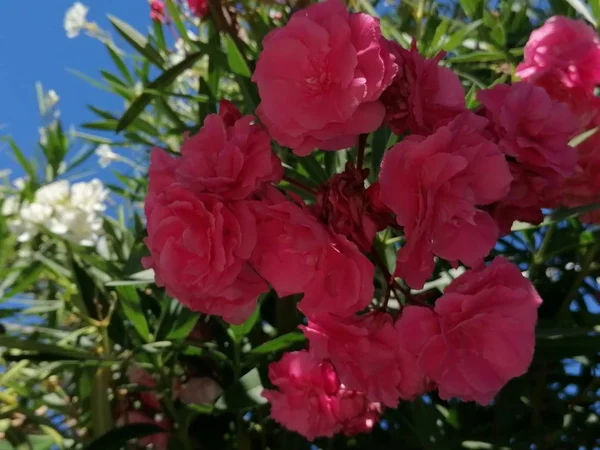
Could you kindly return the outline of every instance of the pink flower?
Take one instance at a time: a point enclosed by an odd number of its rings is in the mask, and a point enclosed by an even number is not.
[[[576,148],[578,156],[578,163],[572,176],[566,179],[559,187],[548,193],[547,199],[550,206],[555,207],[565,207],[572,208],[600,202],[600,179],[598,175],[600,172],[600,133],[597,132],[579,144]],[[587,223],[600,223],[600,210],[598,209],[580,216],[581,221]]]
[[[368,170],[358,170],[348,163],[344,172],[333,176],[319,191],[316,197],[316,204],[313,209],[315,214],[321,222],[327,224],[332,231],[345,236],[365,251],[370,251],[376,232],[387,228],[388,222],[388,217],[382,215],[372,207],[370,196],[365,188],[365,180]]]
[[[434,269],[434,255],[452,261],[459,260],[470,266],[480,263],[497,240],[498,230],[491,216],[478,207],[492,203],[506,196],[512,179],[505,157],[496,145],[484,138],[482,134],[486,121],[469,113],[458,117],[447,126],[440,127],[430,137],[410,136],[390,149],[383,160],[380,176],[380,198],[396,215],[397,223],[405,228],[406,244],[399,250],[395,273],[404,279],[412,288],[421,288]]]
[[[242,201],[225,204],[213,195],[196,195],[176,182],[158,192],[168,175],[159,176],[155,185],[152,175],[160,171],[160,167],[151,167],[157,162],[161,162],[160,150],[154,150],[151,164],[149,190],[145,203],[148,237],[145,241],[151,255],[143,261],[145,268],[154,268],[157,285],[166,287],[168,293],[193,310],[221,316],[230,323],[240,323],[249,317],[255,308],[257,295],[267,290],[267,285],[247,264],[256,243],[256,222],[246,203]]]
[[[327,313],[352,314],[366,307],[372,299],[374,267],[365,256],[358,251],[357,247],[342,236],[330,232],[312,215],[308,209],[290,201],[275,189],[271,188],[263,191],[261,197],[263,201],[254,203],[253,209],[258,222],[258,236],[256,248],[252,256],[251,262],[256,271],[272,286],[280,297],[301,293],[305,294],[298,306],[305,314]]]
[[[340,379],[348,388],[355,389],[365,393],[369,399],[393,408],[397,407],[399,399],[411,399],[424,392],[424,380],[414,355],[402,347],[404,343],[400,341],[391,316],[383,313],[370,313],[365,315],[342,318],[330,315],[311,317],[307,326],[301,327],[310,343],[310,353],[319,359],[330,359],[336,369]]]
[[[537,86],[543,88],[552,99],[568,105],[572,113],[577,117],[578,121],[579,131],[584,131],[595,126],[593,122],[597,122],[600,115],[600,98],[596,97],[594,90],[587,90],[579,86],[575,86],[571,87],[567,86],[558,78],[553,73],[549,72],[538,77],[533,81],[527,80]]]
[[[137,366],[129,366],[126,373],[131,383],[148,389],[139,393],[140,400],[144,406],[156,410],[160,410],[161,406],[159,397],[153,390],[156,386],[156,382],[150,373],[142,368]]]
[[[165,20],[164,4],[162,1],[158,0],[152,0],[150,4],[151,12],[150,11],[151,20],[160,22],[164,22]]]
[[[337,433],[342,432],[348,435],[370,431],[379,418],[379,406],[368,401],[364,395],[358,392],[349,390],[342,386],[331,363],[314,359],[305,351],[285,353],[281,360],[269,366],[269,379],[279,390],[265,390],[262,395],[271,403],[271,415],[273,419],[290,430],[298,432],[311,441],[318,437],[330,437]]]
[[[308,210],[290,201],[275,189],[266,189],[262,196],[262,202],[256,202],[252,207],[258,222],[257,227],[258,233],[256,249],[253,254],[251,261],[254,268],[275,290],[280,297],[303,292],[310,281],[315,275],[317,264],[324,247],[329,244],[329,235],[325,229]]]
[[[186,140],[181,149],[182,159],[175,174],[179,180],[196,193],[213,193],[225,199],[241,199],[246,198],[257,190],[266,182],[279,181],[283,174],[283,169],[279,160],[272,152],[269,135],[256,123],[254,117],[246,116],[235,121],[235,112],[228,108],[221,108],[223,117],[214,114],[207,116],[201,129],[196,135]]]
[[[186,404],[211,404],[215,402],[222,393],[223,391],[221,387],[217,382],[210,378],[204,377],[197,377],[192,378],[182,385],[179,391],[178,396],[181,401]]]
[[[153,424],[165,429],[165,432],[153,434],[137,440],[139,445],[145,447],[151,445],[158,450],[168,450],[169,434],[166,432],[171,429],[171,425],[167,419],[162,414],[158,417],[154,419],[139,411],[131,410],[119,416],[116,422],[117,427],[132,424]]]
[[[582,21],[560,16],[554,16],[546,21],[544,25],[532,33],[524,49],[524,60],[517,68],[517,75],[524,80],[535,82],[541,77],[550,77],[560,81],[567,88],[580,88],[593,93],[595,87],[600,81],[600,39],[594,29]]]
[[[225,99],[220,99],[218,113],[222,119],[226,127],[231,127],[235,125],[235,122],[241,119],[242,115],[234,103]]]
[[[573,171],[576,160],[576,153],[567,145],[577,132],[576,119],[564,104],[552,100],[543,89],[526,83],[517,83],[512,85],[499,84],[490,89],[479,91],[477,97],[484,107],[484,114],[491,122],[491,131],[497,137],[499,145],[506,155],[535,172],[558,178],[570,175]]]
[[[428,308],[412,306],[405,307],[398,322],[398,329],[405,346],[418,358],[418,364],[425,375],[437,383],[440,397],[444,399],[458,397],[465,401],[475,401],[486,406],[509,380],[526,372],[532,360],[535,341],[535,325],[538,307],[542,301],[531,283],[520,274],[519,268],[499,256],[489,266],[467,272],[450,284],[441,298],[437,300],[434,310]]]
[[[418,51],[414,40],[410,50],[406,50],[396,43],[389,44],[398,66],[398,72],[392,83],[380,98],[386,109],[385,124],[389,125],[394,133],[400,135],[410,130],[411,134],[428,135],[434,132],[439,127],[447,124],[454,119],[457,115],[466,110],[465,103],[465,94],[459,79],[456,74],[446,67],[439,66],[439,60],[443,57],[443,53],[432,59],[425,58]]]
[[[193,14],[201,19],[207,16],[209,12],[209,6],[207,0],[187,0],[188,6]]]
[[[498,85],[490,89],[480,91],[477,96],[483,106],[483,113],[491,122],[490,130],[502,151],[512,160],[510,164],[513,180],[508,197],[502,200],[502,204],[513,207],[512,212],[520,211],[518,217],[510,217],[507,222],[524,217],[535,217],[544,205],[543,198],[548,191],[558,186],[573,172],[576,162],[576,153],[568,144],[577,131],[577,120],[566,105],[552,100],[543,89],[526,83],[518,83],[511,85]]]
[[[288,24],[269,33],[263,41],[263,50],[260,55],[252,78],[257,84],[261,100],[257,113],[273,138],[283,145],[291,148],[298,156],[308,155],[316,147],[326,150],[336,150],[352,146],[359,134],[372,132],[382,124],[385,110],[379,99],[382,92],[390,83],[397,69],[387,47],[387,42],[382,38],[378,19],[362,13],[350,14],[341,0],[328,0],[311,6],[293,14]]]
[[[360,252],[356,246],[341,235],[333,235],[329,244],[324,249],[315,268],[315,274],[304,290],[305,294],[297,307],[306,315],[313,315],[331,313],[341,316],[351,315],[367,307],[372,302],[374,289],[373,285],[374,265]]]

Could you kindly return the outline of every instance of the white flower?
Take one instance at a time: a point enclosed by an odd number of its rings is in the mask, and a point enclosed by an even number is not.
[[[29,241],[41,231],[45,229],[70,241],[86,246],[95,246],[102,233],[103,227],[102,212],[106,209],[105,202],[108,196],[108,192],[100,180],[95,179],[88,182],[80,182],[72,185],[66,180],[57,181],[42,187],[36,192],[32,203],[20,205],[19,209],[18,200],[8,197],[8,206],[4,203],[2,212],[16,215],[9,223],[11,230],[18,235],[18,241],[23,242]]]
[[[54,107],[58,102],[60,98],[56,92],[57,91],[51,90],[49,91],[48,91],[45,97],[45,105],[47,109],[50,109]]]
[[[45,146],[48,142],[48,135],[47,131],[45,127],[40,127],[38,128],[40,139],[40,144]]]
[[[17,190],[22,191],[25,187],[28,181],[27,177],[18,177],[20,178],[16,178],[13,182],[13,185]]]
[[[70,195],[70,183],[66,180],[60,180],[41,187],[35,194],[35,203],[54,206],[63,203],[67,202]]]
[[[2,207],[1,212],[3,216],[11,216],[16,214],[19,210],[20,203],[18,196],[10,196],[6,198],[2,203]]]
[[[103,183],[98,179],[94,179],[89,182],[80,182],[73,185],[71,189],[71,203],[83,211],[90,213],[101,212],[106,209],[105,202],[108,196],[108,192],[104,187]]]
[[[85,28],[87,24],[87,20],[86,18],[88,11],[88,7],[79,2],[76,2],[68,9],[65,15],[64,22],[64,27],[67,33],[67,38],[74,38],[78,36],[81,30]]]
[[[106,144],[102,144],[97,147],[95,152],[99,159],[99,164],[102,168],[106,168],[108,166],[114,161],[119,161],[121,158],[117,153],[113,152],[110,146]]]

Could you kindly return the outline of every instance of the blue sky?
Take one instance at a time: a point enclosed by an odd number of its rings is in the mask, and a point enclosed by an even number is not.
[[[112,63],[103,45],[99,42],[83,34],[73,39],[67,38],[63,26],[64,14],[75,0],[39,0],[27,2],[14,0],[2,2],[2,15],[5,19],[0,30],[0,48],[2,55],[0,62],[0,125],[0,135],[11,135],[26,154],[32,155],[38,140],[38,128],[41,123],[38,110],[35,86],[35,81],[40,81],[46,90],[53,89],[60,95],[59,107],[63,124],[67,128],[71,125],[78,126],[94,117],[86,108],[87,103],[109,110],[121,111],[123,106],[119,99],[90,85],[85,81],[68,72],[67,68],[72,68],[98,79],[100,69],[112,68]],[[116,36],[105,16],[110,13],[128,22],[143,32],[151,25],[147,0],[80,0],[89,7],[88,20],[96,22],[99,26]],[[0,170],[8,168],[20,173],[9,151],[0,143]]]

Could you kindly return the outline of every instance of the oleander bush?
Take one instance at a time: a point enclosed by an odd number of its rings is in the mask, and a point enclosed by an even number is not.
[[[37,85],[42,125],[35,159],[8,136],[1,137],[23,173],[4,173],[0,194],[0,449],[282,449],[600,449],[600,310],[598,292],[600,276],[600,104],[600,39],[596,30],[600,9],[598,0],[403,1],[361,0],[290,1],[150,0],[147,30],[137,30],[120,18],[109,16],[112,29],[103,29],[92,20],[95,12],[77,1],[65,14],[64,28],[69,38],[87,39],[115,63],[92,76],[75,73],[124,103],[119,111],[88,104],[96,119],[73,127],[61,122],[59,96]]]

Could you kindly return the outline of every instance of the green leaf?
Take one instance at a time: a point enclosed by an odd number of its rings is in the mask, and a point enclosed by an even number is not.
[[[317,161],[314,154],[303,157],[297,159],[303,167],[313,180],[320,184],[327,182],[328,177],[326,172],[322,165]]]
[[[475,83],[471,85],[471,87],[465,97],[465,103],[467,108],[471,110],[475,109],[479,104],[479,103],[476,96],[478,91],[477,85]]]
[[[447,59],[448,62],[453,63],[483,62],[503,60],[505,59],[505,55],[500,52],[477,51],[479,52],[471,52],[467,54],[454,56]]]
[[[31,180],[35,181],[37,178],[36,170],[32,163],[27,159],[20,149],[16,144],[12,138],[2,136],[0,139],[8,142],[18,162],[23,168]]]
[[[125,315],[130,321],[143,340],[147,342],[150,340],[150,331],[139,296],[135,288],[131,286],[117,286],[116,290],[119,296],[119,304],[122,308]]]
[[[253,313],[243,324],[239,325],[230,325],[228,331],[229,329],[230,334],[235,342],[240,342],[253,328],[256,324],[260,318],[260,306],[258,305]]]
[[[90,400],[92,436],[102,436],[113,427],[110,400],[108,394],[111,382],[111,370],[107,367],[102,367],[97,369],[92,381],[92,390]]]
[[[457,31],[452,34],[448,40],[443,46],[443,50],[449,52],[455,49],[462,44],[469,34],[479,27],[483,23],[480,19],[469,24],[464,26]]]
[[[130,440],[140,438],[162,432],[165,430],[154,424],[141,424],[132,424],[117,428],[111,430],[96,439],[86,446],[83,450],[97,450],[118,449],[126,445]]]
[[[371,165],[375,175],[379,172],[381,163],[386,147],[389,138],[391,134],[391,130],[387,127],[382,127],[373,134],[371,148]]]
[[[158,46],[159,50],[165,53],[169,52],[168,51],[167,46],[164,35],[163,24],[159,21],[153,21],[153,25],[154,37]]]
[[[537,337],[535,350],[536,354],[548,359],[560,359],[568,357],[587,355],[596,355],[600,346],[600,333],[579,330],[583,333],[572,334],[559,331],[553,334],[547,333]]]
[[[30,351],[52,356],[66,359],[89,360],[103,360],[99,356],[92,353],[82,351],[77,349],[61,347],[56,345],[47,344],[31,340],[26,340],[5,336],[0,336],[0,347],[4,347],[8,349],[16,349],[26,351]]]
[[[181,19],[181,13],[179,8],[173,0],[166,0],[165,5],[168,11],[169,17],[173,22],[179,34],[182,38],[186,44],[190,45],[192,43],[187,30],[184,24]]]
[[[596,27],[598,23],[590,11],[585,3],[581,0],[567,0],[568,3],[580,14],[587,20],[595,27]],[[597,0],[591,0],[591,3],[597,2]]]
[[[255,356],[260,356],[277,352],[286,349],[295,344],[304,342],[306,340],[303,334],[299,332],[289,332],[291,333],[284,334],[258,346],[250,351],[248,355]]]
[[[26,289],[37,281],[44,270],[44,267],[41,263],[35,262],[23,268],[23,269],[20,273],[16,283],[12,285],[10,291],[3,294],[1,298],[5,300],[25,291]]]
[[[251,78],[251,71],[245,58],[230,35],[226,35],[225,38],[227,61],[232,72],[236,74],[247,78]]]
[[[243,376],[216,401],[215,408],[223,410],[240,410],[254,407],[254,406],[266,403],[266,400],[261,395],[263,388],[258,370],[254,368]]]
[[[194,328],[200,318],[199,314],[184,307],[176,317],[166,337],[167,340],[182,340],[186,338]]]
[[[568,219],[568,218],[577,216],[600,209],[600,202],[593,203],[572,208],[563,208],[555,210],[550,216],[550,220],[555,221],[562,221]]]
[[[157,78],[146,87],[152,90],[161,90],[173,83],[178,76],[186,70],[193,66],[198,59],[202,56],[203,52],[197,52],[187,56],[183,61],[165,71]],[[120,119],[116,127],[116,131],[119,132],[127,128],[141,113],[153,98],[152,94],[145,92],[135,99]]]
[[[597,22],[600,22],[600,0],[591,0],[590,2],[590,6],[593,14]]]
[[[130,25],[123,21],[109,14],[108,18],[118,33],[140,53],[159,68],[163,68],[164,61],[158,50],[154,48],[142,34]]]
[[[480,10],[482,4],[481,0],[458,0],[461,6],[467,16],[472,19],[479,15],[478,13]]]

